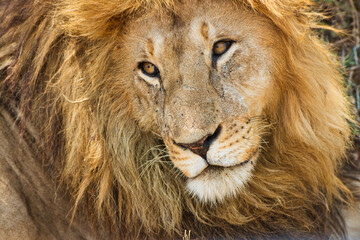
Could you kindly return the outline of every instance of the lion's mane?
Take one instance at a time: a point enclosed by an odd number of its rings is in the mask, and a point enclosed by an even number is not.
[[[277,27],[286,49],[281,57],[286,59],[286,71],[277,79],[280,89],[276,106],[269,106],[266,112],[273,126],[251,180],[237,198],[212,206],[205,205],[185,193],[184,180],[168,159],[161,139],[152,133],[139,128],[129,107],[130,90],[121,88],[121,80],[117,80],[117,88],[112,85],[116,76],[110,52],[117,50],[116,38],[123,34],[120,26],[138,15],[154,11],[177,12],[176,1],[156,0],[88,0],[28,1],[12,0],[2,6],[3,10],[0,33],[0,74],[1,78],[0,99],[4,107],[17,109],[16,121],[27,131],[30,122],[36,130],[36,149],[42,153],[42,160],[58,174],[59,183],[68,190],[76,206],[75,212],[85,213],[99,226],[110,229],[115,237],[147,236],[152,237],[182,235],[184,230],[192,230],[192,236],[237,236],[258,238],[311,236],[315,237],[344,236],[343,224],[337,207],[351,201],[351,193],[339,178],[339,170],[342,164],[351,132],[347,121],[351,120],[338,66],[327,46],[320,41],[312,29],[320,27],[321,15],[311,11],[311,2],[306,0],[282,0],[276,1],[254,0],[234,0],[234,3],[266,17]]]

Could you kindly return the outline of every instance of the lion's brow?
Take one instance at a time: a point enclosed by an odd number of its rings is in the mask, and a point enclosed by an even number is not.
[[[154,55],[154,44],[152,40],[150,39],[148,39],[146,43],[146,47],[149,54],[153,57]]]
[[[207,35],[209,35],[208,30],[209,32],[209,27],[207,23],[205,22],[203,22],[201,26],[201,34],[205,40],[208,40],[209,36]]]

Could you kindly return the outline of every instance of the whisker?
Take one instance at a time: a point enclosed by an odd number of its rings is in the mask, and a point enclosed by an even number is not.
[[[168,151],[164,150],[164,147],[166,147],[162,144],[158,145],[152,147],[145,152],[140,159],[141,161],[149,152],[153,151],[157,150],[155,151],[166,152]]]

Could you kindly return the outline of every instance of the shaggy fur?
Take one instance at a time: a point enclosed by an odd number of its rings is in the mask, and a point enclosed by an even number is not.
[[[39,159],[55,173],[56,178],[69,193],[75,206],[73,213],[86,213],[99,233],[110,231],[114,238],[154,238],[183,236],[184,230],[191,230],[191,237],[235,237],[260,239],[269,238],[327,238],[331,237],[344,238],[346,234],[338,208],[352,202],[352,194],[339,178],[339,173],[349,141],[350,131],[348,121],[352,121],[341,82],[342,78],[334,57],[311,29],[321,27],[318,23],[322,16],[311,11],[311,1],[301,0],[296,1],[232,0],[238,7],[247,9],[267,18],[279,29],[285,45],[286,71],[277,80],[280,88],[278,98],[279,104],[267,107],[266,114],[273,126],[251,180],[236,198],[229,199],[215,206],[205,204],[187,194],[184,186],[185,179],[173,166],[168,158],[162,140],[152,132],[140,127],[136,119],[138,114],[131,109],[131,90],[114,84],[116,70],[113,59],[109,57],[116,47],[116,39],[123,34],[121,27],[141,15],[149,14],[153,11],[176,14],[178,1],[153,0],[89,0],[29,1],[13,0],[2,6],[0,37],[0,101],[5,108],[18,110],[14,118],[23,130],[23,134],[30,133],[33,137],[33,151],[41,153]]]

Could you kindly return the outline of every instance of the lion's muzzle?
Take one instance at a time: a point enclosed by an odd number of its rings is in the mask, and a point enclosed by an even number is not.
[[[196,177],[210,166],[228,167],[232,167],[245,164],[257,154],[260,146],[261,138],[259,122],[247,117],[238,117],[221,123],[213,133],[206,135],[196,142],[190,143],[177,143],[172,139],[168,137],[164,137],[164,141],[170,155],[172,161],[177,168],[183,172],[185,176],[192,178]]]

